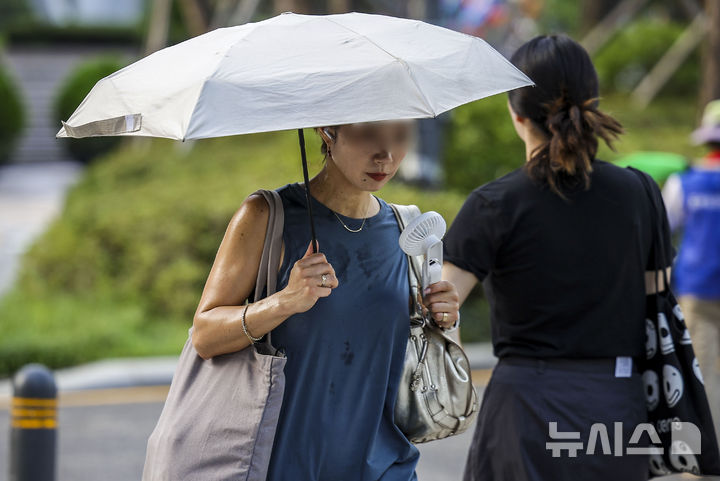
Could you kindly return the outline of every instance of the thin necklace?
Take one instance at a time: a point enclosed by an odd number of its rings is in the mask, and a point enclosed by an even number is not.
[[[335,211],[331,209],[332,211],[343,226],[344,228],[350,232],[356,233],[361,231],[363,228],[367,219],[367,214],[369,211],[369,207],[366,211],[366,215],[361,225],[358,229],[352,229],[347,226],[338,215]]]

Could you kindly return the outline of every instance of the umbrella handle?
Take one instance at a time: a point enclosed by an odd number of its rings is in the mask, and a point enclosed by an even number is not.
[[[318,253],[312,208],[309,186],[309,180],[306,155],[304,132],[302,128],[298,128],[298,133],[299,143],[301,154],[304,179],[304,183],[308,213],[310,224],[313,252],[314,253]]]

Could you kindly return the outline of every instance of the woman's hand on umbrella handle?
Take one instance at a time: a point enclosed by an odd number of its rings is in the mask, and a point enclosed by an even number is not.
[[[454,284],[445,280],[443,280],[430,285],[424,290],[422,303],[426,314],[429,308],[432,317],[441,328],[450,328],[459,317],[459,297],[458,292]]]
[[[329,296],[333,289],[338,286],[338,280],[332,266],[321,252],[313,253],[311,241],[302,258],[295,262],[290,273],[288,284],[282,291],[283,295],[283,301],[295,313],[305,312],[314,306],[319,298]]]

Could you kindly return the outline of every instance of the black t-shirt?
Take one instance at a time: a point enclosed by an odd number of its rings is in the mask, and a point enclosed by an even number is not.
[[[590,190],[575,189],[566,193],[569,203],[547,188],[536,183],[520,168],[472,191],[444,237],[444,260],[472,273],[482,282],[490,304],[494,354],[499,357],[511,354],[538,357],[604,357],[645,355],[645,293],[644,272],[656,268],[651,245],[653,235],[652,206],[641,180],[631,171],[600,160],[594,160]],[[675,251],[671,244],[667,218],[659,187],[651,178],[654,194],[664,220],[662,228],[666,248],[665,259],[674,259]]]

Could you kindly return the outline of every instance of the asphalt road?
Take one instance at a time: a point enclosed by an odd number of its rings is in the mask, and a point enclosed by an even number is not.
[[[118,404],[105,404],[111,396],[100,395],[95,397],[70,399],[60,403],[72,405],[59,408],[57,481],[127,481],[140,479],[144,461],[146,442],[162,410],[162,402],[152,398],[160,399],[165,388],[153,392],[153,388],[137,388]],[[460,479],[474,426],[463,434],[443,440],[419,445],[421,456],[417,470],[419,481],[455,481]],[[8,480],[8,451],[9,413],[7,409],[0,409],[0,467],[0,481]]]
[[[144,462],[147,439],[155,426],[167,394],[168,385],[137,385],[140,377],[146,380],[156,378],[160,372],[172,368],[172,364],[165,361],[158,361],[156,370],[150,370],[145,373],[134,380],[135,384],[121,383],[122,387],[101,387],[60,391],[58,417],[58,450],[57,481],[127,481],[140,479]],[[417,471],[419,481],[460,481],[465,464],[465,459],[475,426],[473,425],[463,434],[446,439],[418,445],[420,456]],[[3,385],[0,390],[0,481],[7,481],[9,474],[8,460],[9,448],[9,386]],[[73,381],[82,378],[84,385],[90,385],[96,374],[95,370],[107,373],[113,364],[99,363],[98,366],[80,367],[58,376],[62,385],[71,386]],[[491,369],[473,370],[473,378],[477,383],[478,395],[482,397]],[[702,478],[690,475],[663,476],[661,481],[688,481]],[[720,477],[712,476],[701,479],[716,480]],[[582,480],[582,474],[578,472],[578,480]]]
[[[58,419],[58,450],[57,481],[127,481],[140,479],[143,467],[147,439],[155,425],[163,406],[162,402],[167,392],[167,386],[145,386],[141,387],[79,391],[61,395]],[[471,426],[465,433],[443,440],[418,445],[421,454],[417,470],[419,481],[461,481],[466,455],[475,426]],[[8,453],[9,413],[5,404],[0,409],[0,456],[0,481],[8,480]],[[675,475],[656,478],[664,481],[719,480],[720,477],[698,477],[690,475]],[[483,386],[478,388],[478,394],[482,396]],[[582,474],[578,472],[578,480],[582,480]]]

